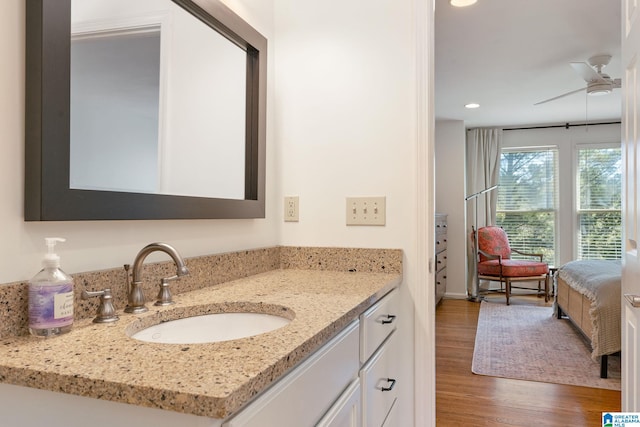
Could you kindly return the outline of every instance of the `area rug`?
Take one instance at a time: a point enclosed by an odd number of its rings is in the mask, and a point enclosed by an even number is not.
[[[546,307],[502,304],[483,301],[480,308],[472,366],[472,373],[489,376],[617,390],[621,390],[620,373],[620,357],[609,357],[608,379],[600,379],[600,363],[591,359],[590,350],[586,342],[566,319],[555,319],[552,307]]]

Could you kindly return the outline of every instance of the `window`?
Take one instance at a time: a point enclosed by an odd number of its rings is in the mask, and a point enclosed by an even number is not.
[[[503,149],[501,156],[497,208],[497,225],[505,229],[513,248],[530,253],[543,253],[543,261],[556,266],[556,222],[558,210],[557,169],[558,150],[554,147],[537,147],[534,148]]]
[[[617,147],[596,148],[585,146],[578,146],[577,157],[577,186],[576,190],[578,227],[577,240],[578,259],[621,259],[621,235],[622,231],[621,216],[621,149]]]

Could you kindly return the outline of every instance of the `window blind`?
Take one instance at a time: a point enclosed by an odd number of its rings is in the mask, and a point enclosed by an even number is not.
[[[501,156],[497,209],[497,225],[503,227],[507,233],[512,248],[531,253],[542,253],[544,262],[556,265],[556,222],[558,205],[557,164],[558,152],[556,147],[535,148],[503,149]]]
[[[621,214],[621,148],[578,148],[577,202],[578,230],[577,238],[578,259],[621,259],[621,235],[622,231]]]

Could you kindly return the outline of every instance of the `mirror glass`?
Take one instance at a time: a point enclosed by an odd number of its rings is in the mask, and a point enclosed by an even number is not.
[[[267,39],[219,0],[28,0],[26,4],[25,215],[25,221],[160,219],[265,218],[266,75]]]
[[[70,189],[117,191],[239,199],[245,196],[246,51],[170,0],[71,0],[70,133]]]

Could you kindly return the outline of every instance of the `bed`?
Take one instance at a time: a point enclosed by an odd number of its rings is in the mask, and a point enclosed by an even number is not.
[[[608,355],[619,353],[621,349],[621,264],[620,260],[581,260],[570,262],[559,268],[556,274],[556,303],[558,320],[564,316],[568,317],[590,343],[592,351],[591,357],[595,360],[600,359],[601,367],[601,378],[607,378],[607,363]]]

